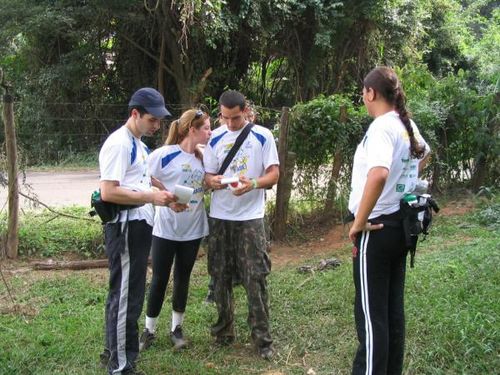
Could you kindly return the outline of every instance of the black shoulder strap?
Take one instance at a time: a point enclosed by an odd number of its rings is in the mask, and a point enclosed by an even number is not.
[[[244,128],[240,134],[238,136],[234,144],[229,152],[225,158],[217,174],[222,175],[226,170],[229,165],[242,144],[247,137],[249,133],[254,125],[253,123],[248,123]]]

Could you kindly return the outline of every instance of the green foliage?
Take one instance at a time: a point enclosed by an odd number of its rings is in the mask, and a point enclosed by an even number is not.
[[[493,124],[498,105],[492,98],[498,90],[499,13],[494,0],[468,1],[449,0],[429,1],[381,0],[350,2],[318,0],[256,1],[180,1],[161,3],[136,1],[18,0],[2,0],[0,15],[0,63],[17,99],[15,110],[19,141],[29,165],[51,162],[59,163],[81,152],[96,152],[103,139],[126,118],[126,103],[131,92],[141,86],[157,86],[163,89],[170,110],[177,112],[208,97],[217,98],[225,88],[241,89],[260,107],[280,108],[334,93],[351,97],[360,90],[360,83],[365,73],[377,64],[400,66],[410,71],[405,81],[410,105],[425,133],[439,152],[436,161],[444,171],[439,179],[457,177],[462,172],[469,178],[483,149],[488,151],[487,164],[492,165],[491,156],[496,150]],[[262,110],[262,120],[268,124],[276,122],[276,114]],[[306,138],[316,138],[326,132],[309,129]],[[452,155],[440,147],[460,149]],[[160,56],[162,39],[165,43],[165,55]],[[425,85],[412,92],[424,79]],[[322,159],[332,158],[327,152]]]
[[[487,227],[493,230],[500,230],[500,203],[498,199],[491,201],[487,201],[486,204],[483,204],[483,207],[474,214],[474,218],[479,224]]]
[[[398,70],[408,98],[408,106],[412,113],[414,119],[433,150],[433,157],[432,162],[438,183],[447,184],[452,181],[462,180],[469,180],[482,168],[487,168],[487,177],[483,184],[495,185],[498,178],[498,174],[495,160],[499,152],[498,123],[499,104],[497,94],[492,86],[474,85],[474,78],[470,73],[460,70],[456,75],[450,74],[440,79],[435,78],[424,65],[408,65]],[[479,165],[479,161],[482,156],[487,161],[485,166]]]
[[[61,216],[48,210],[38,211],[30,211],[26,212],[21,216],[19,232],[19,255],[25,257],[32,256],[55,257],[61,257],[66,254],[77,253],[82,257],[102,257],[104,252],[103,247],[103,237],[102,226],[97,218],[92,221],[83,220],[78,218],[89,218],[88,214],[89,208],[75,206],[59,209],[61,213],[77,217],[73,218]],[[0,222],[0,226],[2,233],[6,230],[7,223],[5,214],[3,215]]]
[[[478,222],[482,225],[488,226],[489,228],[497,230],[500,229],[500,204],[495,204],[490,207],[486,208],[478,213],[476,217],[477,217]]]
[[[297,172],[294,185],[303,199],[321,202],[328,198],[328,192],[332,193],[332,199],[338,198],[332,191],[332,186],[336,186],[335,191],[340,192],[347,183],[350,176],[350,167],[355,148],[362,136],[363,127],[367,124],[368,119],[365,112],[355,107],[348,97],[340,95],[334,95],[328,97],[322,96],[305,103],[298,104],[292,108],[290,119],[289,142],[289,150],[296,153]],[[337,176],[331,176],[334,163],[338,163],[342,173]],[[322,204],[318,208],[323,209]]]
[[[363,127],[366,123],[366,119],[353,105],[351,100],[347,97],[339,95],[328,96],[320,96],[308,102],[294,106],[290,120],[290,151],[297,153],[297,165],[301,167],[305,166],[316,168],[330,161],[336,153],[340,151],[344,154],[352,154],[356,144],[361,139]],[[345,108],[346,114],[345,119],[341,119],[341,107]]]

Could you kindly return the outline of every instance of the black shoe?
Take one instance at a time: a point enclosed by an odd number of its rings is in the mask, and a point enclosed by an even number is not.
[[[141,371],[135,369],[135,367],[128,370],[122,371],[122,375],[145,375],[145,373]]]
[[[187,343],[183,336],[182,327],[179,325],[177,325],[174,331],[170,332],[170,338],[171,342],[174,347],[174,350],[179,350],[187,347]]]
[[[271,360],[273,357],[275,353],[275,351],[272,345],[267,345],[269,346],[260,347],[259,350],[259,354],[261,357],[262,358],[266,360]]]
[[[102,368],[107,368],[111,353],[110,353],[109,349],[105,348],[101,354],[100,352],[99,359],[99,366]]]
[[[152,345],[156,338],[155,334],[150,332],[147,328],[145,328],[140,337],[139,342],[139,351],[142,351],[147,349]]]

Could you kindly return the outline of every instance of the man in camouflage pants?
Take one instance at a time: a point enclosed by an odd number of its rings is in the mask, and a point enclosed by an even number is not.
[[[269,326],[269,310],[266,278],[271,268],[271,263],[268,255],[263,216],[265,210],[264,189],[275,185],[279,176],[279,164],[275,141],[270,130],[255,124],[222,176],[217,174],[225,158],[238,136],[249,123],[245,119],[246,104],[244,96],[236,91],[225,91],[219,101],[222,117],[225,124],[214,130],[204,153],[204,163],[206,171],[205,180],[208,186],[213,189],[209,218],[210,232],[208,244],[208,269],[215,282],[215,300],[218,311],[218,319],[211,331],[219,344],[229,344],[234,341],[234,307],[232,285],[233,274],[237,272],[242,278],[242,282],[247,294],[249,308],[248,323],[251,329],[252,340],[262,358],[271,359],[274,353]],[[220,183],[223,178],[239,176],[239,186],[229,189],[228,185]]]

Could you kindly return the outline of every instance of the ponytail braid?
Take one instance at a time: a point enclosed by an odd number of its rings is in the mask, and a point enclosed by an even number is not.
[[[178,144],[180,140],[179,139],[180,135],[179,128],[179,123],[180,123],[179,119],[172,121],[169,127],[169,130],[167,138],[165,142],[165,145],[171,145]]]
[[[411,157],[416,158],[421,158],[424,154],[425,148],[421,147],[416,138],[414,132],[405,103],[405,96],[400,85],[396,89],[396,94],[394,100],[394,104],[397,112],[398,112],[400,119],[404,125],[408,133],[410,142],[410,153]]]
[[[406,102],[404,92],[401,86],[399,79],[393,69],[385,66],[381,66],[374,69],[368,73],[363,82],[364,88],[372,88],[378,93],[389,103],[393,105],[406,129],[410,140],[410,156],[413,158],[421,158],[424,154],[425,148],[420,145],[415,137],[413,129],[405,103]]]

